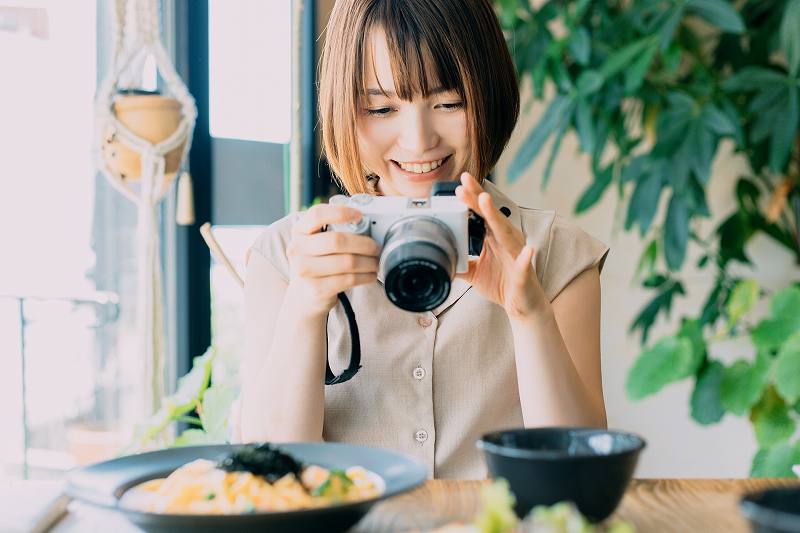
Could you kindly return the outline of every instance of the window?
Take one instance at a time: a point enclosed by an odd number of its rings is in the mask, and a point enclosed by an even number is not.
[[[288,144],[291,130],[291,0],[209,0],[209,73],[210,127],[211,135],[217,137]]]
[[[134,377],[142,366],[136,352],[135,310],[136,272],[135,254],[136,208],[94,172],[91,149],[93,140],[93,100],[97,84],[98,44],[105,45],[107,34],[98,37],[98,7],[106,4],[95,0],[40,0],[27,7],[0,7],[0,138],[4,156],[0,159],[0,246],[4,252],[0,268],[0,385],[0,423],[5,438],[0,439],[0,476],[59,477],[67,468],[113,456],[125,445],[132,427]]]

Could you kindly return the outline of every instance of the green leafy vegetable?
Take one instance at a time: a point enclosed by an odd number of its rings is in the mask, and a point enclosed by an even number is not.
[[[328,497],[334,500],[341,500],[346,496],[349,489],[353,484],[352,480],[348,477],[344,471],[336,469],[331,469],[328,479],[310,492],[312,496]]]
[[[491,485],[486,485],[481,488],[481,494],[482,510],[475,519],[475,524],[482,533],[505,533],[515,527],[519,520],[513,510],[516,500],[509,488],[508,482],[501,478],[496,480]]]

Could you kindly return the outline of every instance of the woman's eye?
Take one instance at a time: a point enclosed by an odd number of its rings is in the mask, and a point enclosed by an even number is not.
[[[385,107],[384,108],[372,109],[366,109],[366,111],[369,115],[378,116],[385,116],[389,114],[390,111],[391,113],[391,108]]]
[[[453,103],[444,103],[440,104],[444,109],[451,110],[458,109],[463,107],[463,102],[457,102]]]

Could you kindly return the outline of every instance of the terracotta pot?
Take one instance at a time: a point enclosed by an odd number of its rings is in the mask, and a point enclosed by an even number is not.
[[[113,103],[113,110],[118,120],[138,136],[154,144],[165,140],[176,130],[182,118],[180,102],[174,99],[155,94],[129,94],[116,96]],[[112,125],[108,125],[104,134],[103,155],[109,171],[124,180],[138,180],[141,175],[141,159],[138,153],[120,142]],[[165,188],[170,185],[178,169],[185,142],[166,155],[166,175]]]

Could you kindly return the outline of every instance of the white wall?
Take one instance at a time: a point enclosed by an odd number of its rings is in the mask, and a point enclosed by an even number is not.
[[[632,431],[642,435],[648,442],[637,471],[637,477],[746,477],[756,445],[749,421],[728,414],[718,425],[702,427],[691,420],[689,403],[693,382],[687,381],[671,385],[643,401],[631,402],[626,398],[624,386],[627,373],[639,352],[638,337],[627,333],[633,318],[652,294],[639,289],[631,280],[644,242],[637,233],[623,232],[625,211],[617,212],[616,192],[610,188],[601,202],[580,217],[574,216],[574,207],[580,195],[591,180],[588,156],[578,154],[577,141],[574,136],[565,138],[547,189],[541,192],[541,177],[549,151],[549,145],[521,179],[511,186],[505,181],[506,169],[526,133],[533,127],[545,106],[537,101],[526,115],[522,116],[508,147],[496,169],[496,181],[511,197],[524,206],[554,209],[612,247],[602,275],[602,359],[604,391],[610,427]],[[734,207],[733,183],[747,169],[742,159],[731,154],[728,146],[724,146],[723,153],[716,159],[708,195],[709,206],[715,221],[724,217]],[[660,321],[651,333],[651,339],[673,330],[682,312],[693,312],[699,308],[713,280],[710,275],[693,270],[698,251],[691,249],[686,264],[686,289],[689,297],[676,300],[671,325]],[[765,239],[759,239],[750,249],[752,257],[765,266],[758,273],[758,279],[768,287],[778,287],[797,274],[789,254]],[[716,348],[715,353],[726,362],[748,356],[747,346],[730,344]],[[706,235],[713,227],[712,221],[700,225],[701,235]]]

